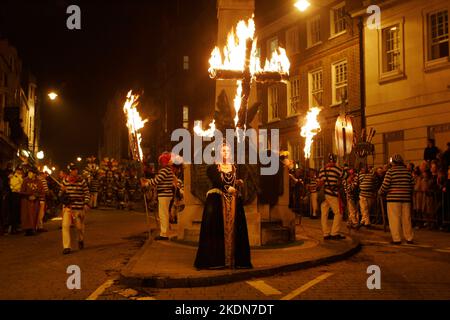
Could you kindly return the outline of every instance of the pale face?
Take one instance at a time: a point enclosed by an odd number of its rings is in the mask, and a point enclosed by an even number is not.
[[[29,171],[28,174],[28,178],[33,179],[35,177],[35,173],[31,171]]]
[[[223,162],[226,163],[230,163],[231,159],[231,150],[229,146],[228,145],[224,145],[221,150]]]

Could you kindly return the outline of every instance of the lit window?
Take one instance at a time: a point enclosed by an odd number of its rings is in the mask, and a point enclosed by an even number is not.
[[[343,61],[332,65],[332,71],[333,89],[332,93],[333,97],[333,104],[337,104],[342,102],[343,100],[347,100],[347,61]]]
[[[189,56],[184,56],[183,59],[183,69],[185,70],[189,70]]]
[[[307,22],[307,42],[308,42],[307,46],[310,47],[320,42],[320,16],[316,16]]]
[[[189,123],[189,107],[187,106],[183,106],[183,127],[187,129],[188,129]]]
[[[400,25],[394,25],[387,28],[383,29],[383,49],[384,53],[383,62],[383,72],[388,72],[400,69],[401,65],[400,59],[401,57],[400,34]]]
[[[322,95],[323,97],[323,74],[322,70],[316,70],[318,71],[310,72],[309,75],[309,106],[311,107],[315,107],[322,106],[323,104]]]
[[[269,88],[269,100],[269,121],[271,120],[275,120],[279,118],[279,112],[278,93],[278,87],[276,86],[272,86],[270,87]]]
[[[295,27],[288,30],[287,29],[286,36],[286,50],[288,55],[296,54],[300,51],[300,47],[299,40],[300,40],[299,35],[299,31],[298,27]]]
[[[345,9],[345,2],[337,6],[332,9],[330,17],[331,17],[331,33],[332,35],[336,35],[342,33],[346,30],[346,23],[345,18],[346,14]]]
[[[433,60],[449,56],[449,44],[448,21],[448,10],[442,10],[428,15],[428,48],[429,52],[428,56],[428,60]]]
[[[300,108],[300,78],[298,77],[293,77],[290,81],[289,85],[290,93],[289,106],[288,111],[288,115],[294,115],[298,113]]]

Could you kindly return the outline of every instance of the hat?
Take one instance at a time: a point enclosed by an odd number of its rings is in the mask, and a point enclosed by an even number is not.
[[[337,156],[335,154],[329,153],[328,156],[328,161],[331,162],[336,162],[337,160]]]
[[[78,170],[78,166],[74,163],[70,163],[67,168],[70,170]]]
[[[396,164],[403,164],[404,161],[401,155],[399,154],[394,154],[391,159],[392,159],[392,162]]]
[[[158,163],[163,167],[169,165],[169,163],[171,159],[171,153],[167,152],[163,152],[159,157],[158,159]]]

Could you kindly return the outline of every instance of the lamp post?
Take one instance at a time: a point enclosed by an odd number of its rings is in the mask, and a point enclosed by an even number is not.
[[[300,11],[303,12],[311,5],[309,1],[305,0],[300,0],[295,3],[295,7]]]
[[[57,99],[58,95],[56,92],[52,91],[50,92],[49,92],[47,96],[49,97],[49,99],[53,101]]]

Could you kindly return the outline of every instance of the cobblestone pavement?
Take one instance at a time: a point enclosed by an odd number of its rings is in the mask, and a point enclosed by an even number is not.
[[[26,237],[22,234],[4,236],[0,236],[0,299],[86,299],[100,286],[106,281],[117,277],[121,269],[143,244],[145,239],[146,225],[145,214],[136,212],[109,210],[92,210],[87,214],[85,242],[85,247],[84,251],[78,251],[76,237],[72,239],[74,252],[68,255],[62,255],[62,245],[60,225],[62,221],[50,221],[44,225],[50,231],[33,237]],[[66,283],[69,276],[66,272],[69,265],[79,265],[81,272],[81,290],[68,290]],[[75,229],[72,229],[72,236],[75,236]]]
[[[352,233],[363,241],[363,248],[358,254],[344,261],[319,267],[263,278],[212,287],[164,289],[148,288],[133,288],[132,295],[127,297],[126,287],[115,285],[107,289],[99,299],[206,300],[212,299],[217,300],[317,300],[324,299],[328,300],[341,299],[351,300],[362,299],[385,299],[389,300],[406,299],[450,299],[450,234],[436,231],[416,231],[416,245],[409,245],[393,246],[389,244],[390,239],[389,234],[378,230],[361,230]],[[381,289],[368,290],[367,283],[369,276],[366,269],[372,265],[380,266],[381,276]]]

